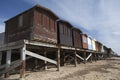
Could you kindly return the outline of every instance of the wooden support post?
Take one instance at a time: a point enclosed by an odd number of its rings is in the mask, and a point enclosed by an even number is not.
[[[58,46],[57,57],[57,71],[60,71],[60,46]]]
[[[77,59],[76,54],[77,56],[77,51],[75,49],[74,55],[75,67],[77,67]]]
[[[99,60],[99,56],[98,55],[100,54],[97,54],[97,60]]]
[[[0,65],[1,67],[2,56],[2,52],[0,52]]]
[[[24,45],[24,46],[21,50],[21,58],[22,64],[20,74],[20,78],[21,80],[25,80],[25,74],[26,62],[26,54],[25,53],[26,49],[26,45]]]
[[[65,52],[63,52],[63,66],[65,66]]]
[[[6,69],[10,67],[11,63],[11,50],[9,50],[7,51],[6,60]],[[5,75],[5,77],[9,77],[9,73],[8,71]]]
[[[101,57],[102,59],[103,60],[104,60],[104,56],[103,53]]]
[[[93,55],[93,53],[90,54],[92,54],[90,58],[90,62],[92,63]]]
[[[44,61],[45,65],[44,69],[47,70],[47,61],[46,60]],[[47,56],[47,52],[45,48],[44,55],[46,58]]]
[[[84,64],[86,64],[86,52],[84,52]]]
[[[38,59],[34,58],[36,59],[34,59],[35,67],[33,70],[36,70],[38,67]]]
[[[94,57],[95,61],[97,61],[97,57],[95,52],[95,59]]]

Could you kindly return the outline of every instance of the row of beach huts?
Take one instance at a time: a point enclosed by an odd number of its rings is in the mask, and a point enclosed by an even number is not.
[[[5,22],[5,32],[0,34],[0,66],[0,75],[5,75],[7,78],[13,71],[14,73],[15,69],[20,70],[20,76],[21,78],[25,78],[25,71],[28,70],[32,70],[44,67],[45,69],[52,65],[56,65],[58,72],[60,69],[60,67],[67,63],[75,64],[76,67],[78,62],[82,62],[86,63],[88,61],[94,61],[108,58],[114,55],[114,51],[110,48],[104,45],[100,42],[90,37],[79,29],[74,26],[70,23],[68,21],[62,20],[54,13],[50,10],[46,8],[39,5],[35,5],[35,6],[25,11],[6,21]]]

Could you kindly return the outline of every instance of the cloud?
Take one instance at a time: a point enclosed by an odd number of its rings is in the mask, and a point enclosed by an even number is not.
[[[0,18],[0,33],[4,32],[5,31],[5,27],[4,20],[6,19]]]
[[[114,35],[120,36],[120,32],[115,31],[111,33],[113,34]]]

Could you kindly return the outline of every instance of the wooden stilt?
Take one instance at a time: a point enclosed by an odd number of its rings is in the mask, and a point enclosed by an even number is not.
[[[9,50],[7,51],[6,60],[6,69],[10,67],[11,63],[11,50]],[[5,75],[5,77],[9,77],[9,73],[8,71]]]
[[[92,54],[90,58],[91,59],[90,61],[92,64],[93,54],[93,53],[90,54]]]
[[[75,67],[77,67],[77,59],[76,54],[77,56],[77,51],[75,49],[74,55]]]
[[[57,71],[60,71],[60,46],[58,46],[57,57]]]
[[[99,59],[98,54],[96,54],[96,57],[98,61]]]
[[[95,58],[95,61],[97,61],[97,57],[95,52],[94,60]]]
[[[45,65],[44,69],[47,70],[47,61],[46,60],[44,61]],[[47,56],[47,52],[45,48],[44,55],[46,58]]]
[[[84,64],[86,64],[86,52],[84,52]]]
[[[60,57],[60,62],[61,60],[60,66],[64,66],[65,60],[65,52],[62,51],[61,53],[62,53]]]
[[[63,66],[65,66],[65,51],[63,54]]]
[[[21,50],[21,58],[22,62],[21,69],[20,78],[21,80],[25,80],[25,73],[26,63],[25,59],[26,61],[26,53],[25,55],[26,48],[26,44]]]
[[[2,56],[2,52],[0,52],[0,64],[1,66]]]
[[[34,63],[35,61],[35,69],[34,67],[35,71],[38,67],[38,59],[35,58]]]

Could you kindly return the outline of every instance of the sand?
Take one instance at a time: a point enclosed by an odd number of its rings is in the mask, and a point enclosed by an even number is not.
[[[105,60],[95,61],[97,62],[93,61],[92,63],[87,62],[89,63],[84,64],[82,63],[77,65],[77,67],[76,67],[73,65],[67,65],[63,67],[61,67],[60,71],[56,71],[56,68],[51,68],[45,71],[29,72],[26,73],[26,80],[120,80],[120,56],[119,58],[115,57]],[[20,80],[18,79],[20,75],[18,74],[15,75],[12,75],[8,78],[6,79],[0,78],[0,80]]]

